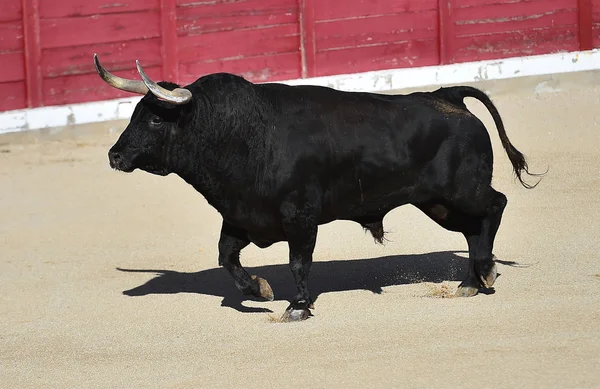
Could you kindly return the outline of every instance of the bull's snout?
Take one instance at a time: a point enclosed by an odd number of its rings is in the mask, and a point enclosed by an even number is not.
[[[112,169],[117,169],[121,163],[122,159],[122,157],[121,153],[112,150],[108,152],[109,163]]]
[[[134,166],[132,164],[131,158],[126,156],[122,152],[113,150],[111,149],[108,154],[109,162],[111,168],[121,171],[126,172],[131,172],[134,170]]]

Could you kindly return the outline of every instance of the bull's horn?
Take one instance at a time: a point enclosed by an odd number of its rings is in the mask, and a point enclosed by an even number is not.
[[[192,92],[184,88],[177,88],[172,91],[160,86],[149,78],[143,70],[139,62],[136,59],[136,65],[139,73],[144,83],[151,92],[157,97],[161,99],[169,102],[176,105],[187,104],[192,98]]]
[[[125,79],[112,74],[105,69],[100,63],[97,54],[94,54],[94,62],[98,73],[103,80],[110,85],[118,89],[126,91],[140,94],[144,95],[148,92],[148,88],[146,86],[143,81]]]

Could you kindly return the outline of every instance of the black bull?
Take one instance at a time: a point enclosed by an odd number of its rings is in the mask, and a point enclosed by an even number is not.
[[[493,156],[489,134],[482,122],[469,111],[462,99],[472,97],[482,102],[492,115],[501,141],[519,181],[526,187],[532,187],[522,180],[522,172],[529,174],[525,158],[509,141],[498,111],[485,93],[472,87],[441,88],[433,92],[391,96],[368,93],[354,93],[314,86],[289,86],[281,84],[254,84],[234,75],[221,73],[204,76],[184,88],[165,82],[155,84],[137,63],[143,81],[125,80],[108,73],[94,57],[101,78],[115,87],[145,95],[136,107],[129,124],[109,153],[110,167],[127,172],[137,169],[160,175],[175,173],[196,189],[223,217],[219,246],[219,264],[225,267],[242,293],[273,300],[273,293],[266,280],[248,274],[240,263],[240,251],[251,243],[263,248],[280,241],[288,241],[290,266],[297,288],[297,294],[284,314],[283,320],[300,320],[309,316],[312,303],[308,287],[308,278],[319,225],[336,220],[350,220],[361,224],[379,243],[384,239],[383,219],[388,212],[402,205],[412,204],[444,228],[464,234],[469,250],[468,271],[456,293],[460,296],[473,296],[483,287],[491,287],[497,277],[492,245],[507,201],[506,196],[491,187]]]

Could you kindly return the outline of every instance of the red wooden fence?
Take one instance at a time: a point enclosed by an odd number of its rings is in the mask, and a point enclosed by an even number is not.
[[[600,46],[600,0],[245,0],[3,0],[0,20],[0,87],[4,92],[0,98],[0,111],[5,110],[108,99],[130,95],[106,86],[96,75],[91,56],[96,51],[105,66],[119,75],[137,78],[133,61],[138,58],[151,77],[186,84],[207,73],[225,71],[236,73],[254,81],[270,81],[393,68],[434,65],[488,59],[589,49]]]

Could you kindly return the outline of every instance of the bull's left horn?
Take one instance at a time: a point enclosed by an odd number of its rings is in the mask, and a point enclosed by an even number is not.
[[[130,80],[119,77],[110,73],[101,65],[99,60],[97,54],[94,54],[94,61],[96,69],[101,78],[107,83],[112,86],[118,89],[143,95],[147,94],[148,90],[144,82],[137,80]]]
[[[150,79],[143,70],[138,60],[136,60],[136,65],[139,73],[144,83],[151,92],[157,97],[164,100],[176,105],[187,104],[192,98],[192,92],[184,88],[176,88],[172,91],[160,86],[155,82]]]

